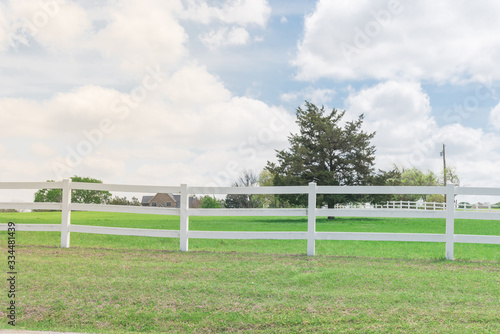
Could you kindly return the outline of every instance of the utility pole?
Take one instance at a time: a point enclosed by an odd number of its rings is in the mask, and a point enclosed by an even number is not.
[[[447,182],[446,166],[445,149],[445,145],[443,142],[443,149],[441,153],[441,154],[443,158],[443,173],[444,185],[446,188]],[[444,196],[445,203],[447,203],[447,196],[445,193]]]
[[[445,145],[443,142],[443,149],[442,153],[443,159],[443,168],[444,182],[444,186],[448,185],[447,184],[446,164],[445,151]]]

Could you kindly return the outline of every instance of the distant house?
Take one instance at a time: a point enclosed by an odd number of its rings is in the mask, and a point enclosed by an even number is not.
[[[164,193],[157,193],[150,201],[150,206],[165,207],[177,207],[177,203],[172,194]]]
[[[150,205],[150,201],[152,200],[154,196],[143,196],[142,198],[141,205],[144,206],[148,206]]]
[[[154,196],[143,196],[142,200],[141,202],[142,206],[165,207],[180,208],[180,195],[176,195],[167,193],[158,193]],[[199,199],[193,196],[189,198],[189,208],[199,208],[201,204]]]

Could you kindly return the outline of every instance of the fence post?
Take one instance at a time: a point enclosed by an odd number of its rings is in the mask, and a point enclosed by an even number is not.
[[[70,233],[69,228],[71,220],[71,212],[70,208],[71,200],[71,189],[70,185],[71,179],[64,179],[62,187],[62,207],[61,230],[61,248],[70,248]]]
[[[307,256],[315,256],[315,243],[316,221],[316,183],[310,181],[308,192],[308,228],[307,251]]]
[[[445,240],[446,238],[446,260],[454,260],[454,213],[455,209],[454,206],[455,184],[448,184],[446,191],[446,235]]]
[[[184,252],[188,252],[188,241],[189,219],[188,213],[187,211],[189,206],[189,202],[187,190],[187,184],[181,184],[180,205],[180,250]]]

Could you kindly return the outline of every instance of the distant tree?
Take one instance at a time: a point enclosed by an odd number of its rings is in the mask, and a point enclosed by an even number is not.
[[[401,171],[395,166],[389,171],[380,170],[376,173],[372,175],[369,185],[376,186],[397,186],[401,185]],[[373,195],[368,195],[366,200],[374,204],[378,204],[383,203],[394,200],[394,195],[390,194],[375,194]]]
[[[401,173],[401,185],[406,186],[435,186],[439,184],[438,176],[431,171],[424,172],[414,167],[412,168],[402,168]]]
[[[133,196],[131,200],[130,199],[130,203],[129,205],[137,206],[141,206],[142,205],[138,198],[134,196]]]
[[[85,190],[72,190],[71,199],[73,203],[101,204],[105,204],[108,203],[111,197],[111,193],[107,191]],[[41,189],[34,194],[34,202],[62,202],[62,189]],[[71,177],[72,182],[102,183],[102,181],[93,178],[85,177],[75,176]],[[53,180],[49,180],[46,182],[54,182]]]
[[[272,194],[256,194],[258,195],[253,195],[254,199],[260,203],[262,208],[274,208],[278,207],[278,202],[276,196]],[[259,186],[267,187],[268,186],[273,186],[273,182],[274,176],[270,171],[263,169],[259,174],[257,182]]]
[[[445,198],[443,194],[430,194],[432,195],[427,195],[425,199],[427,201],[425,202],[429,202],[444,203],[445,202]]]
[[[72,202],[76,203],[99,204],[106,204],[112,196],[110,192],[108,191],[81,190],[72,190]],[[95,179],[88,177],[81,177],[75,176],[71,178],[72,182],[97,183],[104,183],[100,180]]]
[[[114,196],[113,198],[109,200],[108,204],[113,205],[128,205],[129,201],[128,200],[124,195],[124,197]]]
[[[34,202],[61,202],[62,200],[62,190],[60,189],[39,189],[34,195]],[[54,180],[47,180],[47,182],[54,182]]]
[[[113,205],[122,205],[137,206],[141,206],[141,204],[138,199],[139,198],[134,197],[130,200],[127,199],[125,195],[124,197],[115,196],[106,204]]]
[[[473,205],[468,202],[460,202],[458,205],[459,208],[466,208],[468,209],[472,207],[472,206]],[[500,202],[496,204],[491,207],[494,207],[498,205],[499,208],[500,206]]]
[[[15,213],[19,212],[18,210],[14,209],[0,209],[0,212],[3,213]]]
[[[208,196],[203,196],[201,199],[201,208],[219,208],[223,207],[223,204],[221,200],[218,200],[214,197],[216,196],[210,196],[206,195]]]
[[[136,197],[132,197],[132,198],[129,203],[131,203],[128,205],[136,206],[140,206],[142,205],[138,198]]]
[[[409,168],[400,167],[401,178],[400,183],[403,186],[439,186],[439,180],[437,175],[431,171],[425,172],[415,167]],[[394,200],[411,201],[416,201],[420,199],[426,200],[429,195],[421,194],[400,194],[395,196]],[[436,200],[435,196],[433,199]],[[443,199],[444,202],[444,196]]]
[[[225,201],[225,207],[230,208],[255,208],[262,207],[262,202],[260,198],[256,195],[248,194],[227,194]],[[249,170],[243,170],[241,174],[237,180],[231,185],[234,187],[253,187],[258,186],[258,177],[253,171]]]
[[[406,168],[402,166],[394,166],[392,173],[394,176],[388,179],[387,185],[416,186],[444,186],[443,171],[440,176],[429,170],[425,172],[415,167],[410,168]],[[445,197],[441,194],[433,194],[429,195],[419,194],[402,194],[398,195],[394,195],[392,200],[415,201],[422,199],[431,202],[445,202]],[[447,184],[453,183],[459,185],[460,181],[455,168],[451,167],[447,169]]]
[[[290,134],[289,139],[290,149],[276,151],[277,163],[268,162],[266,169],[274,175],[274,185],[278,186],[299,185],[305,185],[313,181],[320,185],[362,185],[369,184],[373,171],[375,147],[370,144],[375,134],[362,131],[362,127],[364,116],[360,115],[355,121],[344,121],[345,112],[334,109],[328,113],[323,107],[319,108],[313,104],[305,101],[305,109],[298,107],[296,111],[299,134]],[[318,195],[317,201],[320,206],[326,204],[332,207],[337,203],[347,202],[359,199],[359,196],[349,195]],[[307,195],[280,195],[280,199],[288,201],[292,205],[307,205]]]
[[[446,168],[446,184],[450,184],[452,183],[458,186],[460,186],[460,180],[455,167],[450,166]],[[440,185],[444,185],[444,171],[440,171],[439,183]]]

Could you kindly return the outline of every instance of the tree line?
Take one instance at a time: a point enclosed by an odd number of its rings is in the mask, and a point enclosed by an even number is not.
[[[125,197],[114,196],[108,191],[85,190],[77,189],[72,189],[71,194],[71,202],[74,203],[99,204],[120,205],[127,205],[140,206],[141,204],[137,197],[132,197],[130,200]],[[39,189],[34,195],[34,202],[62,202],[62,189]],[[104,183],[100,180],[88,177],[74,176],[70,178],[72,182],[97,183]],[[49,180],[46,182],[54,182],[54,180]]]
[[[345,120],[346,112],[335,109],[328,111],[306,101],[304,106],[296,109],[296,122],[299,128],[299,132],[288,137],[289,149],[276,150],[276,161],[272,162],[268,161],[263,171],[258,176],[251,171],[244,170],[232,186],[288,186],[307,185],[310,181],[320,185],[347,186],[363,185],[368,186],[433,186],[444,185],[444,172],[423,171],[417,168],[394,165],[390,170],[376,170],[374,165],[376,148],[370,143],[376,133],[365,132],[362,128],[364,117],[363,113],[353,120]],[[285,207],[307,207],[307,194],[288,195],[227,195],[224,201],[213,203],[216,198],[212,198],[212,204],[230,208]],[[318,205],[332,207],[338,203],[370,202],[375,204],[394,200],[415,201],[421,199],[432,202],[444,202],[444,195],[419,195],[413,194],[375,195],[342,194],[328,195],[318,194],[317,199]],[[452,167],[446,169],[446,177],[448,181],[456,184],[460,183],[456,170]]]
[[[459,184],[460,180],[455,169],[451,167],[441,172],[423,171],[415,167],[407,167],[395,164],[390,170],[375,170],[375,159],[376,147],[370,143],[376,133],[365,132],[362,128],[364,117],[363,113],[353,120],[345,119],[346,112],[335,109],[328,111],[306,101],[304,106],[296,109],[296,122],[299,128],[299,132],[288,137],[289,149],[276,150],[276,160],[268,163],[258,175],[250,170],[243,170],[237,180],[231,186],[238,187],[271,186],[288,186],[307,185],[310,181],[320,185],[347,186],[379,186],[383,185],[398,186],[436,186],[445,184],[444,174],[448,182]],[[303,207],[307,206],[307,194],[288,195],[235,195],[231,194],[222,199],[211,196],[201,197],[201,206],[205,208],[225,207],[230,208],[268,208]],[[318,194],[317,199],[318,205],[332,207],[336,204],[363,202],[380,203],[394,200],[415,201],[421,199],[431,202],[444,202],[444,195],[398,195]],[[72,202],[79,203],[113,204],[126,205],[142,205],[135,196],[130,200],[112,195],[106,191],[72,190]],[[41,189],[35,195],[35,202],[61,202],[62,189]],[[103,182],[95,179],[74,176],[70,179],[76,182]]]

